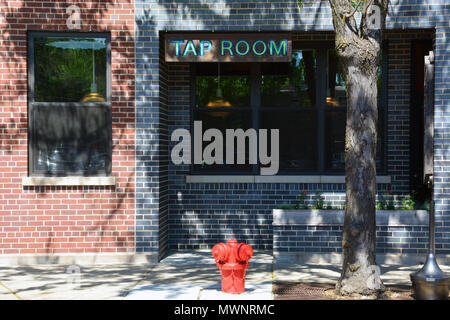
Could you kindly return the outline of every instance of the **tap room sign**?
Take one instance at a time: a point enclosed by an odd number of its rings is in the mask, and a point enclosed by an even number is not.
[[[254,34],[219,34],[213,33],[211,34],[167,34],[165,40],[165,58],[166,62],[290,62],[292,51],[292,41],[289,34],[266,34],[262,33]]]

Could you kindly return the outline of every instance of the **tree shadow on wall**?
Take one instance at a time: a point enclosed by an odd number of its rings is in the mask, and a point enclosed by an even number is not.
[[[13,161],[16,165],[12,170],[17,173],[17,178],[26,177],[29,172],[26,158],[27,150],[28,125],[34,120],[28,117],[27,104],[27,55],[27,31],[72,31],[111,32],[112,72],[112,172],[116,179],[116,186],[23,186],[19,183],[20,190],[14,190],[17,199],[0,218],[4,223],[0,230],[15,234],[20,232],[25,234],[39,232],[39,236],[32,236],[37,242],[22,245],[19,249],[44,249],[48,254],[73,250],[85,252],[113,252],[134,250],[134,170],[123,170],[121,162],[127,163],[134,162],[135,153],[134,140],[135,125],[134,108],[135,101],[134,92],[135,85],[134,64],[134,17],[130,18],[133,23],[116,24],[121,15],[116,11],[134,10],[134,2],[130,0],[106,0],[89,3],[80,2],[75,4],[80,8],[80,29],[69,30],[67,24],[71,13],[65,10],[73,3],[46,2],[43,9],[34,1],[24,1],[16,3],[6,2],[0,7],[0,22],[2,29],[0,36],[0,42],[5,50],[0,51],[0,61],[5,69],[11,70],[8,77],[0,83],[2,110],[0,117],[0,151],[10,167]],[[70,132],[69,123],[57,123],[63,131]],[[99,126],[101,118],[93,117],[94,126]],[[19,23],[22,18],[28,21],[26,27]],[[18,180],[11,176],[11,182]],[[16,248],[12,246],[3,250]],[[46,242],[43,246],[41,240]]]

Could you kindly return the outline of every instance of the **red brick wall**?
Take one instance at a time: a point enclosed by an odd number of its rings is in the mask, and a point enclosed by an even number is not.
[[[134,128],[135,118],[134,108],[135,82],[134,57],[134,7],[133,0],[66,1],[0,0],[0,187],[0,254],[86,253],[91,252],[134,252],[135,232],[134,212],[135,154],[134,148],[135,132]],[[112,130],[113,136],[112,175],[116,177],[116,186],[22,187],[22,178],[27,176],[28,169],[27,126],[27,30],[68,30],[66,7],[76,4],[81,10],[81,31],[111,31],[112,93]]]

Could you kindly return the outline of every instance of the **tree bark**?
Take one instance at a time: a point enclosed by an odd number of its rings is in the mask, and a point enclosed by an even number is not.
[[[335,44],[337,53],[343,68],[347,94],[347,110],[345,152],[346,196],[346,207],[342,239],[343,251],[343,264],[340,278],[335,288],[341,295],[362,294],[376,294],[385,290],[376,263],[376,216],[376,163],[377,123],[378,119],[377,104],[377,83],[378,65],[381,42],[381,30],[374,30],[368,27],[368,7],[373,3],[381,7],[383,26],[387,9],[387,0],[365,0],[363,6],[361,22],[359,28],[353,16],[354,10],[349,0],[329,0],[332,9],[334,29],[336,33]]]

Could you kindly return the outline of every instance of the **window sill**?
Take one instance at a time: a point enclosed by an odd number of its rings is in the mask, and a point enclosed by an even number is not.
[[[286,175],[264,176],[256,175],[186,175],[186,183],[323,183],[345,183],[345,176],[312,175],[311,176],[305,175],[300,176]],[[377,176],[376,179],[378,184],[391,184],[391,176]]]
[[[80,177],[76,176],[68,177],[37,177],[22,177],[22,185],[25,186],[116,186],[116,177]]]

